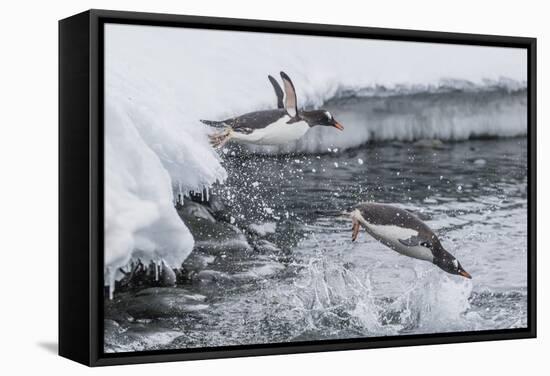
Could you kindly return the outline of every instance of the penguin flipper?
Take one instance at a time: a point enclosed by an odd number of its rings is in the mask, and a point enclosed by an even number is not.
[[[288,122],[287,120],[286,124],[292,124],[298,122],[300,122],[302,119],[299,117],[295,117],[291,118]]]
[[[276,82],[275,78],[268,74],[268,78],[272,85],[276,95],[277,99],[277,108],[281,108],[280,109],[284,108],[284,93],[281,87],[277,81]]]
[[[399,242],[404,245],[410,247],[419,246],[423,246],[427,248],[431,248],[432,246],[430,242],[428,242],[424,239],[418,236],[412,236],[406,239],[398,239]]]
[[[293,84],[289,76],[284,72],[280,72],[281,77],[283,81],[285,93],[285,109],[290,116],[291,117],[296,117],[298,114],[298,109],[296,92]]]

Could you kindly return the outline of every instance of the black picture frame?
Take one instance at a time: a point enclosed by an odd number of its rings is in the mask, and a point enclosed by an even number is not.
[[[59,21],[59,355],[90,366],[265,355],[423,345],[528,338],[536,338],[536,39],[532,38],[343,26],[191,16],[99,10],[90,10]],[[375,39],[525,48],[528,56],[528,135],[528,328],[382,337],[271,344],[107,354],[103,353],[103,119],[103,27],[104,23],[119,23],[141,25],[155,25],[211,29]]]

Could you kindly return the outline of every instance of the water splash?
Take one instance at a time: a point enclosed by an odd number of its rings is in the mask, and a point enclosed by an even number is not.
[[[472,328],[465,318],[465,314],[470,307],[469,299],[472,292],[472,285],[471,281],[448,276],[437,269],[427,273],[418,273],[418,278],[409,290],[404,293],[387,306],[386,311],[399,311],[399,324],[405,332],[414,330],[415,333],[426,333],[467,330]]]

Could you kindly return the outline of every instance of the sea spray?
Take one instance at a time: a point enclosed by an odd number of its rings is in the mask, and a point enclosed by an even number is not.
[[[417,271],[418,278],[409,289],[396,299],[388,308],[400,312],[400,324],[405,331],[426,332],[438,332],[472,330],[465,315],[470,307],[469,299],[472,291],[473,285],[471,281],[448,275],[438,270],[432,270],[421,272]]]

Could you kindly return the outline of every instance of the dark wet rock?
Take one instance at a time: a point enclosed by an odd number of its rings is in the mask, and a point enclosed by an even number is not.
[[[276,254],[281,252],[281,249],[278,247],[273,243],[267,240],[263,239],[259,240],[254,243],[254,250],[259,253],[266,254]]]
[[[122,334],[124,333],[124,329],[115,321],[111,319],[104,319],[104,337],[105,343],[118,343]],[[106,350],[108,351],[117,350],[116,348],[107,347]]]
[[[190,299],[196,301],[205,301],[205,296],[198,294],[194,294],[185,289],[179,288],[148,288],[133,294],[137,297],[154,295],[155,296],[169,296],[174,295],[181,296],[187,299]]]
[[[139,260],[136,261],[133,261],[127,266],[128,272],[121,269],[120,268],[120,272],[125,276],[119,281],[115,282],[115,292],[125,291],[129,289],[133,289],[142,287],[147,285],[147,267]]]
[[[216,260],[217,257],[203,253],[195,249],[188,257],[184,262],[179,270],[178,281],[179,284],[183,284],[187,283],[192,280],[197,273],[205,269]]]
[[[204,270],[200,272],[195,276],[195,280],[201,283],[209,284],[210,283],[222,283],[226,285],[231,283],[240,284],[252,282],[258,280],[269,278],[281,272],[285,267],[281,264],[277,262],[268,262],[252,265],[244,270],[232,273],[228,273],[216,270]]]
[[[415,147],[424,148],[443,149],[446,147],[445,146],[441,140],[437,139],[423,139],[416,141],[414,144]]]
[[[402,148],[406,145],[403,142],[399,141],[390,141],[392,142],[387,143],[391,146],[395,148]]]
[[[104,305],[104,314],[105,322],[109,321],[109,325],[113,324],[119,325],[119,323],[126,323],[135,321],[135,318],[123,309],[121,308],[119,304],[122,300],[120,299],[120,295],[117,295],[113,300],[109,299],[105,300]]]
[[[195,237],[195,249],[208,254],[218,255],[222,253],[231,252],[250,251],[251,247],[244,233],[238,228],[230,224],[217,222],[219,223],[202,232],[200,236]]]
[[[267,262],[265,263],[256,265],[248,270],[247,271],[235,274],[234,277],[236,280],[245,281],[250,281],[269,278],[273,276],[278,274],[286,268],[283,265],[277,262]]]
[[[228,208],[221,197],[217,195],[211,195],[209,199],[208,206],[209,209],[214,218],[220,221],[231,222],[231,214]]]
[[[178,199],[176,209],[186,211],[201,210],[206,210],[214,219],[219,221],[230,222],[231,218],[231,214],[229,209],[220,196],[215,194],[210,193],[209,195],[203,194],[190,193],[189,199]],[[204,215],[204,213],[200,213],[200,215]]]
[[[176,275],[175,271],[171,268],[163,261],[161,262],[160,285],[160,286],[165,287],[174,287],[176,284]]]
[[[272,222],[267,222],[263,223],[253,223],[247,226],[247,231],[252,234],[259,237],[264,237],[267,235],[275,233],[276,229],[276,223]]]
[[[195,222],[201,222],[201,220],[212,223],[215,223],[216,221],[206,206],[186,199],[184,205],[179,207],[177,210],[178,213],[184,222],[188,221]]]
[[[119,306],[123,307],[126,312],[137,319],[150,318],[176,317],[190,312],[194,312],[207,309],[208,305],[204,303],[206,299],[203,295],[194,294],[182,288],[150,288],[140,291],[127,299],[118,303]]]
[[[147,269],[147,278],[149,282],[147,286],[158,287],[174,287],[176,284],[176,275],[174,271],[163,261],[160,262],[160,264],[153,261],[151,261]]]
[[[129,325],[149,323],[147,320],[160,318],[177,317],[193,312],[200,311],[208,308],[205,296],[193,293],[184,288],[169,288],[156,287],[144,289],[136,293],[131,293],[127,292],[118,294],[113,300],[105,300],[105,311],[104,316],[109,329],[112,333],[120,326],[128,327]]]
[[[141,260],[135,260],[130,263],[127,268],[130,271],[119,270],[125,275],[122,279],[116,283],[116,287],[115,291],[123,291],[148,287],[172,287],[176,285],[177,280],[175,271],[162,260],[160,263],[151,260],[149,264],[146,267]]]
[[[243,232],[235,226],[225,222],[216,221],[205,206],[191,201],[186,201],[184,206],[176,210],[191,232],[195,240],[195,250],[208,254],[217,255],[224,252],[230,252],[249,251],[252,249],[247,240]]]
[[[195,240],[195,246],[192,252],[177,272],[177,283],[184,286],[195,283],[206,284],[239,284],[251,282],[260,279],[264,279],[277,272],[282,268],[281,264],[269,265],[273,260],[268,260],[266,264],[255,265],[247,264],[248,260],[261,254],[270,256],[281,252],[280,248],[272,242],[276,228],[276,223],[270,223],[240,224],[246,229],[246,233],[235,225],[219,218],[229,215],[227,208],[219,196],[211,196],[208,204],[191,200],[186,200],[180,205],[176,206],[177,212],[191,232]],[[249,245],[253,242],[254,246]]]
[[[235,234],[233,238],[220,239],[216,239],[200,241],[195,241],[195,249],[199,250],[199,251],[213,255],[222,255],[227,253],[242,252],[250,252],[252,249],[246,238],[243,234]]]
[[[105,319],[104,322],[104,328],[106,332],[120,333],[123,330],[118,322],[114,320],[110,319]]]
[[[194,279],[202,283],[210,283],[227,282],[233,280],[230,274],[219,271],[213,270],[202,270],[196,275]]]
[[[111,320],[105,320],[104,332],[105,346],[105,352],[112,352],[141,351],[145,349],[150,349],[161,348],[177,337],[181,336],[181,332],[168,328],[162,327],[162,322],[153,323],[151,320],[140,320],[141,322],[136,321],[136,323],[127,325],[124,328]]]

